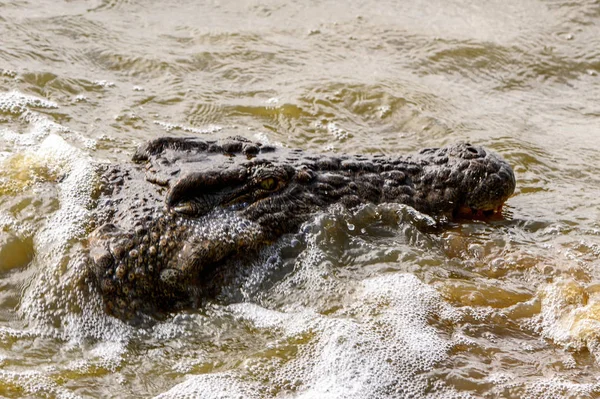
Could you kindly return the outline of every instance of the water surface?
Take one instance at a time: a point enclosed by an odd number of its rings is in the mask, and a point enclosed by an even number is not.
[[[600,1],[358,1],[169,1],[0,1],[0,396],[9,397],[391,398],[418,397],[467,398],[593,398],[600,394]],[[86,235],[92,226],[97,163],[127,162],[139,142],[164,135],[219,137],[238,135],[265,142],[315,151],[398,154],[462,140],[482,145],[501,154],[514,168],[519,183],[501,218],[488,221],[464,221],[433,229],[435,221],[407,207],[389,204],[349,210],[334,206],[303,227],[299,242],[285,238],[242,269],[236,284],[224,292],[236,301],[218,301],[197,312],[180,314],[149,329],[132,328],[99,312],[99,299],[90,293],[84,280]]]

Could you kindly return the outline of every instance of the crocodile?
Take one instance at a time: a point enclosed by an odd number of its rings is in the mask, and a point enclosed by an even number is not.
[[[193,137],[162,137],[143,144],[136,151],[130,164],[104,166],[97,208],[98,227],[89,236],[90,272],[108,313],[123,320],[136,320],[140,317],[163,318],[179,310],[195,308],[216,295],[221,278],[232,260],[250,257],[283,235],[297,231],[302,224],[331,204],[338,203],[350,208],[369,203],[402,203],[428,215],[452,218],[465,215],[486,216],[499,212],[515,188],[515,176],[509,164],[497,155],[478,146],[462,143],[440,148],[428,148],[408,156],[318,154],[253,142],[240,137],[211,141]]]

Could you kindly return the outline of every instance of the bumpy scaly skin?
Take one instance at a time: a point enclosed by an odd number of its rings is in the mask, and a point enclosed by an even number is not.
[[[486,213],[498,210],[515,189],[514,173],[505,161],[479,147],[464,143],[444,148],[423,150],[412,156],[391,159],[383,156],[318,155],[253,143],[242,138],[232,138],[221,142],[205,141],[194,138],[160,138],[141,146],[133,157],[135,164],[108,167],[103,176],[103,194],[99,200],[98,211],[110,222],[98,228],[90,237],[91,269],[97,280],[108,312],[118,317],[130,319],[140,314],[158,316],[184,308],[198,306],[202,300],[217,293],[223,264],[229,259],[251,253],[286,233],[293,232],[316,212],[333,203],[341,203],[349,208],[364,203],[396,202],[409,205],[424,213],[451,216],[466,209]]]

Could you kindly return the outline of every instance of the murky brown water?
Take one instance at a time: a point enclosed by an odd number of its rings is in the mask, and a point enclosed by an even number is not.
[[[416,397],[591,398],[600,396],[600,1],[308,1],[304,2],[266,1],[41,1],[0,1],[0,397],[99,397],[390,398]],[[234,134],[309,150],[397,154],[465,139],[502,154],[515,167],[518,190],[505,209],[504,220],[464,222],[436,232],[426,226],[432,221],[402,206],[384,205],[349,211],[335,207],[308,224],[300,248],[283,240],[250,265],[239,283],[244,300],[233,305],[215,304],[195,314],[179,315],[150,329],[135,329],[94,311],[80,278],[84,267],[81,251],[89,224],[96,162],[125,162],[140,141],[167,134],[222,137]]]

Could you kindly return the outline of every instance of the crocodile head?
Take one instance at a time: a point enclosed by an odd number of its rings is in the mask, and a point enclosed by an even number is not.
[[[161,315],[183,308],[198,306],[204,299],[216,293],[228,260],[247,257],[284,234],[294,231],[317,212],[336,202],[351,207],[364,203],[400,202],[409,205],[424,213],[450,216],[467,213],[489,213],[498,211],[515,189],[515,180],[512,170],[505,161],[479,147],[464,143],[444,148],[428,149],[404,158],[377,156],[320,155],[263,145],[238,138],[217,142],[186,138],[161,138],[141,146],[133,157],[135,164],[108,167],[103,176],[103,194],[99,201],[98,212],[107,221],[90,235],[91,267],[109,313],[128,320],[139,314]]]

